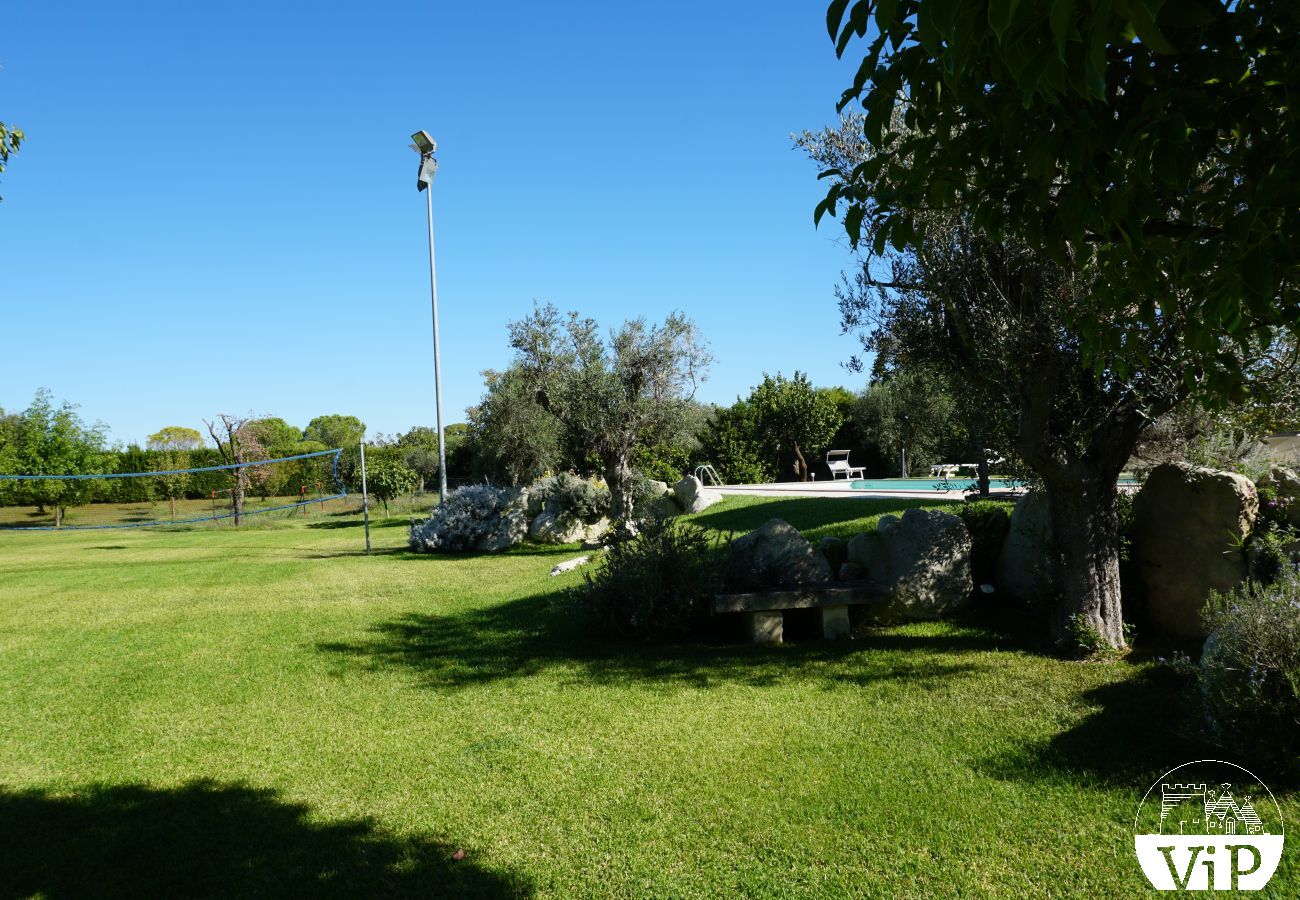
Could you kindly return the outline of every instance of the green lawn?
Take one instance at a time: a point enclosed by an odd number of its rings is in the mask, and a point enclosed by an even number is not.
[[[1132,895],[1144,885],[1132,849],[1132,817],[1149,783],[1202,750],[1178,732],[1178,685],[1169,671],[1146,663],[1071,663],[1027,650],[1005,616],[894,628],[840,645],[809,641],[768,648],[731,645],[654,648],[603,643],[585,634],[559,590],[582,578],[546,574],[575,551],[532,548],[494,557],[421,557],[404,552],[404,520],[375,529],[376,556],[362,556],[360,523],[343,516],[320,516],[259,529],[0,534],[0,896],[97,896],[703,896]],[[724,531],[745,531],[778,514],[813,536],[852,533],[903,501],[736,498],[696,517]],[[1290,849],[1271,888],[1295,896],[1300,878]],[[1287,798],[1283,815],[1300,822],[1300,802]]]

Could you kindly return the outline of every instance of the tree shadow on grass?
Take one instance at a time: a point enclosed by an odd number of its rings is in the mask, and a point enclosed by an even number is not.
[[[781,518],[800,531],[812,538],[845,531],[834,526],[887,513],[897,513],[908,508],[951,507],[956,501],[936,499],[838,497],[834,498],[793,498],[774,500],[763,498],[765,502],[723,508],[704,512],[691,517],[693,523],[723,532],[749,532],[760,527],[772,518]]]
[[[975,674],[986,667],[977,660],[948,658],[952,654],[996,649],[1002,643],[995,632],[952,625],[937,633],[874,632],[851,642],[825,642],[816,637],[815,621],[787,613],[787,636],[797,642],[765,647],[720,640],[739,640],[739,617],[725,617],[712,643],[656,645],[599,640],[585,628],[582,610],[562,593],[551,593],[449,615],[414,613],[376,624],[362,641],[318,643],[317,650],[350,659],[368,669],[414,672],[431,689],[454,689],[530,677],[543,672],[558,672],[576,682],[610,684],[653,682],[699,687],[732,682],[762,687],[796,679],[861,684],[895,680],[922,681]]]
[[[69,794],[38,791],[0,792],[0,898],[39,896],[47,898],[224,897],[300,898],[421,897],[518,897],[532,894],[527,882],[481,868],[471,857],[455,860],[456,847],[430,838],[387,836],[365,821],[314,823],[308,806],[283,801],[272,791],[199,780],[171,790],[138,785],[97,785]]]
[[[1065,779],[1102,786],[1146,785],[1161,773],[1183,762],[1200,758],[1213,751],[1189,727],[1194,719],[1186,677],[1162,666],[1136,669],[1131,677],[1094,688],[1081,696],[1096,708],[1076,724],[1044,740],[1025,745],[985,761],[980,767],[983,772],[1004,780],[1031,781]],[[1131,663],[1116,663],[1128,667]]]
[[[309,523],[305,526],[310,529],[321,530],[352,529],[360,529],[364,527],[364,522],[360,517],[355,520],[340,520],[320,521]],[[409,527],[409,521],[394,518],[372,520],[370,529],[404,527]]]

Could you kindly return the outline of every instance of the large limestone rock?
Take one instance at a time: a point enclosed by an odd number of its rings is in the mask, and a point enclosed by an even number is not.
[[[1275,495],[1269,502],[1281,505],[1281,515],[1293,527],[1300,528],[1300,475],[1294,470],[1280,466],[1273,466],[1265,477],[1260,480],[1258,488],[1265,489]]]
[[[528,535],[531,540],[541,543],[564,544],[599,541],[609,529],[610,523],[607,518],[602,518],[592,523],[585,522],[568,513],[546,509],[535,518],[528,530]]]
[[[1021,497],[1012,511],[1009,528],[998,557],[996,587],[1005,596],[1019,603],[1036,606],[1048,601],[1055,590],[1051,561],[1053,557],[1048,499],[1044,492],[1032,491]]]
[[[1182,636],[1206,636],[1200,614],[1211,590],[1228,591],[1240,585],[1247,575],[1247,562],[1240,545],[1252,528],[1258,512],[1258,496],[1254,485],[1243,475],[1181,464],[1164,464],[1153,470],[1134,502],[1133,555],[1146,590],[1149,611],[1155,623],[1171,634]]]
[[[705,488],[700,480],[694,476],[688,475],[674,485],[672,489],[673,495],[681,509],[685,512],[690,513],[699,512],[718,502],[722,499],[721,493]]]
[[[972,540],[961,518],[940,510],[908,509],[901,517],[883,516],[874,534],[855,537],[849,544],[849,562],[864,567],[870,579],[887,589],[887,602],[875,614],[887,621],[934,619],[962,610],[972,602],[973,587],[971,569]]]
[[[522,541],[529,531],[529,523],[522,509],[510,505],[501,513],[496,527],[490,532],[479,539],[475,545],[476,551],[493,552],[509,549]]]
[[[829,562],[795,528],[779,518],[773,518],[757,530],[732,541],[729,566],[726,579],[729,586],[741,590],[754,590],[770,587],[832,581],[832,572]]]
[[[665,497],[669,494],[670,490],[669,486],[663,481],[650,480],[646,483],[645,492],[651,499],[657,499]]]

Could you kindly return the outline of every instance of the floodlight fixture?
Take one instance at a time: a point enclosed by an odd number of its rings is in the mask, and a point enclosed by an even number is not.
[[[435,153],[437,148],[436,141],[429,135],[427,131],[421,130],[411,135],[413,149],[424,155]]]
[[[445,436],[443,425],[438,303],[434,241],[432,186],[438,163],[433,154],[436,150],[436,143],[427,131],[421,130],[411,135],[412,147],[421,157],[417,186],[420,191],[427,191],[428,248],[433,332],[435,404],[439,465],[439,493],[441,502],[447,502],[447,482]]]

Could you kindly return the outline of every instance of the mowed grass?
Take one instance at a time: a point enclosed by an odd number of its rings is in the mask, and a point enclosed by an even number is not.
[[[632,646],[592,639],[562,592],[582,575],[547,576],[574,548],[536,548],[479,557],[415,556],[404,551],[404,520],[375,527],[376,555],[365,557],[358,521],[336,515],[246,530],[0,534],[0,896],[396,896],[698,897],[1132,895],[1144,892],[1131,841],[1136,806],[1152,780],[1203,750],[1181,734],[1180,685],[1169,671],[1148,663],[1067,663],[1028,649],[1006,616],[889,628],[843,644]],[[745,531],[778,514],[810,535],[850,534],[906,501],[734,498],[695,518],[726,533]],[[1292,849],[1270,888],[1294,897],[1298,882]],[[1300,802],[1283,796],[1284,816],[1300,822]]]

